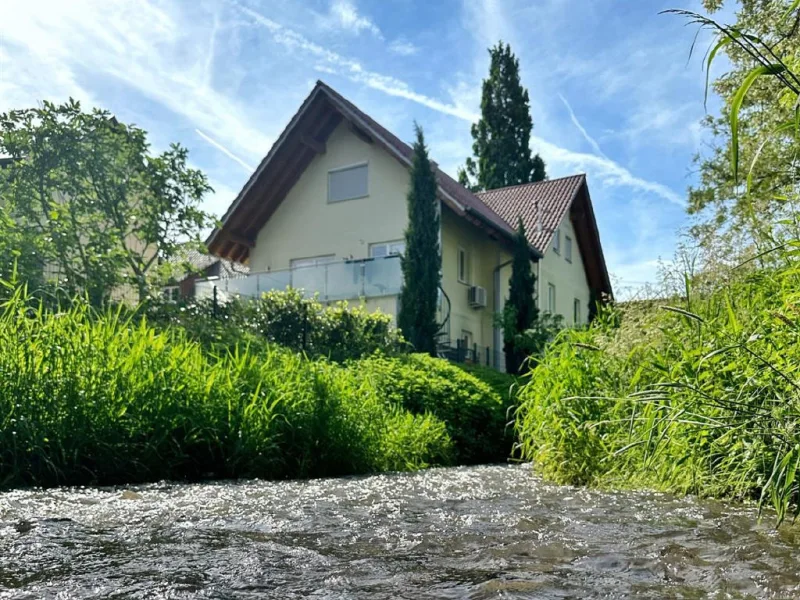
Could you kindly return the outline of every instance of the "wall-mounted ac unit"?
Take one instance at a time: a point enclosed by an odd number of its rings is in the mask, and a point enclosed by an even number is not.
[[[480,286],[470,286],[468,293],[468,299],[469,303],[472,308],[482,308],[487,306],[487,293],[486,289]]]

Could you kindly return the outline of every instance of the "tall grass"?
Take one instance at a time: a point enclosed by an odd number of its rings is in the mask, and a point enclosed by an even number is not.
[[[336,475],[398,469],[414,469],[453,461],[453,445],[443,422],[430,414],[413,414],[391,403],[355,371],[322,360],[314,361],[274,345],[252,351],[242,346],[218,356],[211,355],[177,328],[159,332],[143,321],[115,312],[97,314],[78,301],[56,314],[32,303],[22,288],[15,290],[0,312],[0,486],[135,482],[156,480],[251,476],[274,478]]]
[[[800,272],[790,256],[783,266],[740,274],[699,296],[688,286],[683,297],[607,311],[589,331],[563,331],[531,375],[530,381],[522,390],[517,424],[522,458],[534,461],[541,472],[559,482],[607,486],[644,486],[682,493],[755,499],[772,504],[782,520],[798,504],[800,464],[800,312],[796,290],[800,289]]]

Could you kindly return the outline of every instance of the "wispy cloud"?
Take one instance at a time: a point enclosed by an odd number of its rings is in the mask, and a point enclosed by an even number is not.
[[[252,173],[256,169],[254,167],[243,160],[220,143],[198,129],[194,130],[200,137],[244,168],[248,173]]]
[[[383,92],[391,96],[399,97],[416,102],[439,112],[470,121],[476,120],[477,115],[458,106],[446,103],[416,92],[405,82],[397,78],[365,69],[359,61],[344,56],[309,40],[304,36],[249,8],[240,6],[243,13],[251,17],[255,22],[268,30],[272,35],[274,41],[291,50],[302,50],[324,62],[321,69],[319,64],[314,68],[346,77],[352,81]]]
[[[398,38],[389,44],[388,48],[390,52],[402,56],[411,56],[416,54],[419,52],[419,48],[411,42],[403,38]]]
[[[368,32],[380,39],[384,38],[381,31],[377,25],[369,18],[359,12],[355,4],[352,0],[332,0],[329,9],[326,21],[329,25],[354,34],[359,34],[364,31]]]
[[[0,48],[14,48],[17,59],[8,61],[11,73],[2,64],[3,80],[8,80],[11,100],[18,106],[32,103],[42,99],[62,99],[71,94],[85,101],[94,101],[80,82],[88,72],[96,78],[102,76],[122,82],[136,92],[165,107],[195,126],[249,154],[261,155],[270,147],[271,139],[250,125],[245,109],[237,100],[213,87],[209,79],[209,55],[186,52],[186,43],[190,25],[179,21],[161,4],[143,0],[134,4],[106,2],[98,0],[75,0],[68,3],[58,2],[37,3],[35,11],[28,2],[14,1],[4,6],[0,27]],[[193,36],[205,31],[211,34],[205,40],[212,39],[219,24],[212,22],[190,32]]]
[[[608,159],[608,157],[604,154],[596,140],[589,134],[579,121],[567,99],[560,93],[559,97],[565,106],[569,114],[571,121],[585,139],[596,153],[604,158]]]

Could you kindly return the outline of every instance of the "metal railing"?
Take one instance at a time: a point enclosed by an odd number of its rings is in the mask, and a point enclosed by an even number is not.
[[[215,287],[218,295],[223,299],[227,297],[247,297],[258,298],[265,292],[290,288],[301,289],[306,296],[317,295],[320,301],[326,302],[399,295],[402,285],[402,273],[399,255],[381,258],[339,261],[319,265],[264,272],[257,272],[238,277],[213,279],[197,281],[195,285],[195,295],[199,298],[209,298],[213,296]]]
[[[437,351],[439,356],[452,362],[463,363],[487,366],[501,370],[504,368],[504,356],[502,351],[493,351],[491,347],[474,344],[470,346],[466,345],[460,338],[454,341],[448,340],[440,341]]]

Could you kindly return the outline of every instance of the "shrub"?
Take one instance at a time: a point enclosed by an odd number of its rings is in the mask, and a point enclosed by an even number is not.
[[[315,357],[323,356],[339,362],[368,355],[380,350],[385,353],[394,353],[405,347],[401,335],[392,325],[392,316],[377,312],[372,314],[362,307],[351,307],[346,303],[324,306],[314,298],[305,298],[299,290],[266,292],[259,300],[233,300],[227,303],[216,305],[210,300],[196,300],[181,304],[155,302],[147,307],[146,314],[149,320],[161,326],[177,326],[183,328],[190,337],[210,349],[229,350],[238,345],[249,345],[262,349],[265,343],[273,343]]]
[[[32,308],[19,290],[0,310],[0,470],[0,485],[111,483],[210,477],[298,477],[372,472],[389,468],[409,469],[451,462],[451,442],[442,421],[430,415],[414,415],[389,403],[354,370],[267,345],[255,353],[238,346],[234,352],[214,357],[176,328],[158,332],[141,319],[126,317],[123,312],[96,314],[77,301],[59,315]]]
[[[405,357],[391,358],[376,356],[348,365],[354,373],[369,380],[383,398],[418,415],[431,414],[443,421],[453,441],[456,461],[460,464],[469,464],[499,461],[508,458],[512,445],[511,428],[506,428],[507,412],[512,403],[510,399],[505,399],[484,382],[448,362],[422,354],[416,354]]]

